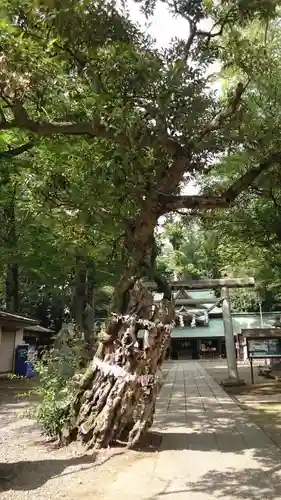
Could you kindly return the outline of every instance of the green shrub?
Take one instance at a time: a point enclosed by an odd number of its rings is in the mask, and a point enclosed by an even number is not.
[[[35,411],[35,416],[42,429],[45,434],[51,437],[55,437],[59,436],[63,427],[66,423],[68,418],[71,399],[70,381],[65,377],[63,377],[55,367],[56,361],[59,365],[59,356],[52,350],[39,361],[35,361],[35,367],[40,383],[37,393],[40,397],[41,400]]]
[[[82,367],[86,365],[86,359],[85,346],[81,334],[71,324],[62,330],[58,336],[53,349],[45,352],[40,360],[35,360],[34,362],[36,373],[39,379],[39,386],[36,390],[36,394],[40,395],[40,402],[35,411],[35,417],[46,435],[52,437],[60,437],[62,429],[68,421],[70,414],[71,404],[81,377],[84,371]]]

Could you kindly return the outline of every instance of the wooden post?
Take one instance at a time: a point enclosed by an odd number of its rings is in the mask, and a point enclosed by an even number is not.
[[[251,383],[253,386],[254,382],[254,373],[253,364],[253,360],[251,356],[250,360],[250,364],[251,376]]]
[[[238,375],[236,353],[233,331],[230,303],[229,290],[227,287],[222,287],[222,295],[223,299],[222,308],[224,328],[225,338],[226,351],[228,370],[228,379],[222,382],[223,385],[244,385],[244,382],[240,379]]]

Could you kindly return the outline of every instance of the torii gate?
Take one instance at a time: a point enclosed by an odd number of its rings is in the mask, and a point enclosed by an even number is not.
[[[234,288],[255,287],[255,280],[251,277],[244,278],[231,278],[211,279],[184,281],[175,281],[171,283],[171,287],[173,290],[182,288],[188,290],[221,289],[221,298],[215,298],[185,299],[185,305],[214,304],[207,310],[209,311],[221,303],[222,303],[222,311],[224,327],[225,340],[228,370],[228,378],[223,381],[223,385],[244,385],[245,383],[238,375],[237,363],[234,340],[229,291],[230,288]]]

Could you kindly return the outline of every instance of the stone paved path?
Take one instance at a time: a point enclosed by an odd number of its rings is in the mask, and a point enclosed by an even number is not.
[[[281,499],[281,450],[254,424],[249,421],[246,415],[204,369],[203,365],[194,361],[171,363],[165,385],[159,398],[154,427],[163,437],[160,452],[146,457],[121,473],[108,489],[108,493],[115,493],[117,499],[124,500],[208,500],[213,499],[232,500],[272,500]]]

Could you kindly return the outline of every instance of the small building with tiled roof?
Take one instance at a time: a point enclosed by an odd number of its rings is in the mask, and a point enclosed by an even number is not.
[[[34,325],[38,322],[34,319],[17,314],[10,313],[0,309],[0,373],[5,373],[12,372],[14,367],[14,363],[15,351],[17,346],[23,343],[24,327]]]
[[[17,314],[10,313],[0,309],[0,373],[8,373],[13,371],[14,367],[15,352],[18,345],[25,343],[27,340],[27,336],[36,337],[52,333],[52,331],[38,325],[38,321],[32,318]]]

